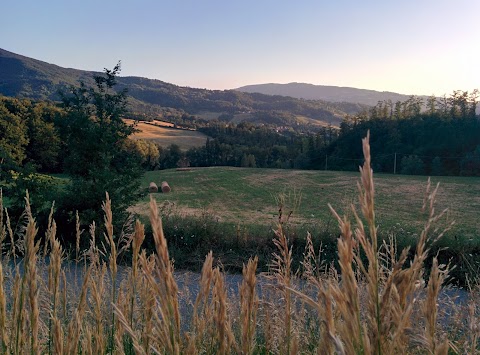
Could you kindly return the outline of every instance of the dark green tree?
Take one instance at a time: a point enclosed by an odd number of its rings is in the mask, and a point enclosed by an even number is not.
[[[41,116],[34,114],[35,109],[43,104],[35,104],[26,99],[22,100],[0,96],[0,184],[10,203],[9,212],[12,220],[16,220],[23,211],[25,194],[28,189],[31,202],[36,211],[37,218],[41,219],[50,202],[56,189],[54,179],[48,176],[37,173],[36,167],[41,165],[31,157],[47,157],[44,147],[50,151],[57,141],[53,135],[46,136],[44,127],[52,128],[52,124],[46,124]],[[43,143],[38,144],[40,140],[40,130],[44,139]]]
[[[10,108],[12,101],[19,101],[0,97],[0,164],[14,164],[21,165],[26,156],[25,150],[28,143],[27,128],[24,119]]]
[[[436,156],[432,161],[431,166],[431,175],[438,176],[443,174],[443,170],[442,163],[440,157]]]
[[[420,175],[425,173],[425,165],[421,159],[418,156],[414,155],[409,155],[411,156],[406,156],[402,158],[401,163],[401,174],[416,175]]]
[[[181,159],[184,158],[184,154],[181,150],[179,146],[175,144],[171,144],[171,145],[166,148],[168,149],[164,149],[160,152],[159,163],[161,169],[167,169],[174,168],[178,167],[178,164]]]
[[[467,154],[465,158],[462,159],[461,164],[461,174],[463,175],[474,176],[480,176],[480,145],[478,145],[474,151]]]
[[[120,71],[120,62],[111,70],[105,69],[104,75],[94,76],[96,86],[88,89],[82,82],[79,88],[71,87],[69,94],[62,94],[63,104],[67,113],[62,128],[66,144],[66,154],[64,164],[64,169],[71,178],[71,182],[62,201],[62,210],[69,212],[71,217],[77,209],[82,215],[84,221],[88,223],[102,215],[100,211],[102,202],[105,198],[105,192],[109,193],[114,209],[114,220],[121,221],[126,214],[126,209],[133,204],[139,195],[139,180],[142,174],[140,157],[133,150],[129,149],[128,138],[134,131],[133,127],[127,125],[122,119],[127,107],[127,97],[126,90],[115,92],[116,77]]]
[[[38,168],[36,169],[43,172],[58,172],[59,168],[59,164],[61,147],[61,141],[60,136],[54,124],[55,119],[62,116],[63,111],[52,105],[41,102],[35,105],[30,108],[27,121],[29,141],[27,148],[27,160]]]

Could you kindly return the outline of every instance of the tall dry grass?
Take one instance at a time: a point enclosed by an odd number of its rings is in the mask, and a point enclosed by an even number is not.
[[[77,219],[75,257],[69,262],[56,235],[56,224],[51,213],[43,240],[43,253],[39,252],[41,238],[27,198],[22,227],[14,233],[0,195],[0,241],[2,261],[0,265],[0,353],[99,354],[274,354],[316,353],[321,354],[398,354],[416,353],[445,354],[479,353],[479,289],[472,284],[467,302],[461,303],[441,297],[449,267],[438,264],[435,255],[428,275],[424,266],[430,257],[429,248],[443,233],[434,226],[444,213],[435,211],[435,199],[438,189],[427,186],[424,207],[425,225],[418,239],[416,249],[397,251],[394,237],[389,241],[379,240],[375,212],[375,190],[367,135],[363,142],[365,162],[360,172],[358,209],[351,205],[353,221],[339,215],[330,207],[339,224],[338,253],[338,270],[322,262],[309,234],[300,270],[293,270],[291,248],[284,228],[290,214],[281,211],[273,242],[277,248],[267,274],[256,274],[258,258],[249,259],[244,266],[242,282],[237,286],[229,284],[221,266],[216,264],[212,251],[207,255],[198,281],[179,285],[173,262],[170,258],[158,208],[154,199],[150,203],[150,220],[152,235],[146,236],[143,224],[136,220],[131,231],[117,237],[113,228],[112,202],[107,194],[103,209],[105,215],[103,231],[94,224],[89,227],[90,248],[82,253],[79,246],[83,232]],[[119,255],[127,249],[132,253],[131,266],[118,265]],[[142,247],[145,238],[153,238],[155,252],[150,254]]]

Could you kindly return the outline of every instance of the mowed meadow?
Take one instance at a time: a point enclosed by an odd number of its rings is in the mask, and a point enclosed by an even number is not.
[[[167,181],[173,190],[168,194],[155,194],[158,204],[172,204],[179,213],[198,215],[206,212],[211,214],[220,221],[242,224],[272,225],[278,221],[278,199],[283,198],[289,209],[293,210],[290,220],[293,224],[335,223],[335,219],[328,207],[328,203],[343,213],[350,214],[350,204],[358,205],[357,189],[358,173],[351,172],[291,170],[224,167],[210,167],[206,168],[174,169],[146,172],[142,182],[142,189],[146,190],[150,182]],[[375,174],[377,220],[380,230],[389,231],[402,229],[413,232],[421,226],[421,209],[428,177],[385,174]],[[444,223],[456,222],[449,233],[467,239],[480,237],[480,177],[432,177],[432,184],[439,183],[438,208],[448,209]],[[147,200],[135,206],[135,211],[141,214],[147,212]]]
[[[228,272],[240,272],[245,259],[255,256],[259,257],[258,268],[266,272],[275,249],[272,240],[275,236],[274,231],[280,218],[285,220],[284,228],[292,245],[293,267],[298,268],[305,249],[307,235],[311,234],[315,249],[321,248],[324,261],[338,268],[336,246],[338,234],[337,219],[330,209],[329,204],[340,214],[355,218],[351,207],[359,209],[358,186],[359,180],[358,173],[349,172],[262,169],[223,167],[176,169],[146,172],[142,182],[142,190],[146,191],[150,182],[167,181],[172,189],[170,193],[154,193],[164,219],[164,228],[171,247],[171,254],[179,268],[200,270],[203,260],[201,256],[211,250],[215,250],[217,258]],[[430,185],[439,187],[436,197],[436,212],[444,211],[442,218],[436,222],[437,232],[446,229],[442,237],[432,245],[431,255],[437,254],[442,263],[452,263],[455,267],[450,274],[449,283],[465,287],[480,271],[480,177],[451,177],[443,176],[430,178]],[[386,174],[375,174],[375,219],[380,240],[390,243],[393,239],[399,250],[406,248],[413,250],[420,237],[423,226],[428,218],[424,206],[429,177]],[[148,196],[142,201],[131,209],[145,221],[148,212]]]

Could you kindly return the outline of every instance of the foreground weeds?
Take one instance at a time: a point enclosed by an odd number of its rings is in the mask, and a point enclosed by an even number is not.
[[[273,241],[276,248],[267,273],[257,274],[258,258],[251,258],[243,267],[243,276],[238,287],[232,286],[211,252],[206,256],[199,280],[180,283],[171,260],[156,201],[151,199],[149,216],[155,252],[149,255],[142,247],[146,238],[144,225],[137,220],[130,231],[116,236],[108,194],[103,207],[105,217],[102,229],[92,224],[88,233],[77,228],[77,241],[90,234],[90,248],[82,253],[77,242],[74,261],[66,261],[64,251],[57,238],[55,221],[50,217],[42,246],[27,194],[22,227],[12,230],[8,214],[0,203],[0,242],[3,250],[0,266],[0,353],[111,354],[294,354],[298,353],[339,354],[417,354],[479,353],[479,292],[473,284],[464,303],[446,295],[455,295],[454,290],[445,290],[444,281],[448,277],[449,267],[429,258],[429,248],[443,234],[434,227],[444,213],[435,211],[436,188],[427,187],[424,204],[425,224],[416,242],[415,250],[397,250],[395,240],[379,243],[374,206],[375,197],[368,137],[362,142],[365,160],[358,185],[359,209],[351,208],[352,221],[331,209],[339,224],[338,253],[338,268],[329,267],[320,258],[309,234],[300,270],[294,270],[291,245],[286,230],[287,219],[280,216]],[[119,257],[128,250],[132,253],[131,266],[118,266]],[[426,261],[432,265],[427,275],[425,269]]]

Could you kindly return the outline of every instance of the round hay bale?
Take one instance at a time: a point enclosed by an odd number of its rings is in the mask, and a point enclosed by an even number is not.
[[[158,191],[158,186],[153,182],[151,182],[148,189],[150,193],[157,193]]]
[[[161,184],[161,189],[163,193],[168,193],[172,190],[171,189],[169,185],[166,181],[163,181]]]

